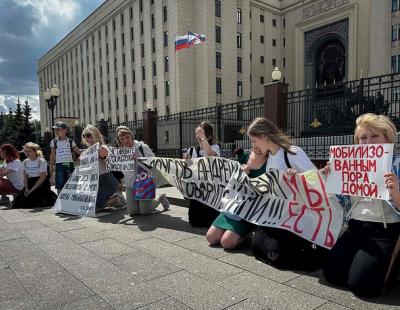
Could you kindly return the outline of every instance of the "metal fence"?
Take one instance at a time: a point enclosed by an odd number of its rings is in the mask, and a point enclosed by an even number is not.
[[[253,119],[264,114],[264,98],[260,98],[251,100],[222,105],[218,105],[198,110],[157,117],[157,148],[156,152],[158,156],[173,157],[180,157],[183,149],[197,144],[195,136],[195,128],[203,121],[208,121],[213,125],[214,129],[215,142],[220,145],[223,157],[231,157],[233,149],[239,147],[250,148],[250,142],[247,137],[246,133],[246,129]]]
[[[329,86],[320,86],[298,91],[288,92],[285,96],[285,100],[287,116],[284,126],[287,133],[294,137],[295,143],[304,149],[311,159],[323,160],[328,158],[328,149],[330,145],[353,144],[353,134],[356,117],[369,112],[388,115],[399,128],[400,122],[399,114],[400,108],[400,74],[391,74],[381,76],[364,78],[357,80],[337,83]]]

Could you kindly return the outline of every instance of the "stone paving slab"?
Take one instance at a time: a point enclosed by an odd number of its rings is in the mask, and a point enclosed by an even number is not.
[[[110,310],[114,309],[113,307],[104,300],[97,296],[92,296],[90,297],[69,303],[68,303],[57,308],[55,309],[58,310],[74,310],[78,309],[93,310]]]
[[[192,309],[188,307],[178,301],[174,299],[169,297],[169,298],[164,299],[140,308],[140,310],[158,310],[162,309],[163,310],[188,310]]]
[[[225,309],[234,310],[257,310],[272,309],[270,308],[266,308],[266,307],[256,303],[256,302],[249,300],[251,299],[247,299],[243,301],[242,301],[227,308]]]
[[[137,250],[129,246],[110,238],[106,238],[100,240],[92,241],[87,243],[83,243],[82,246],[96,254],[104,258],[111,258],[130,253],[137,251]]]
[[[218,246],[210,246],[207,241],[206,241],[204,236],[196,236],[175,242],[173,242],[177,245],[190,250],[195,251],[209,257],[216,259],[226,256],[230,255],[230,253],[224,250],[222,247]]]
[[[18,279],[10,269],[6,269],[4,270],[0,270],[1,288],[0,301],[4,302],[4,301],[12,299],[15,299],[19,297],[27,297],[28,293],[28,292],[23,286]]]
[[[28,254],[36,252],[41,250],[35,244],[28,239],[26,238],[22,238],[18,239],[8,240],[0,242],[0,254],[6,262],[21,257],[27,256]]]
[[[84,228],[76,229],[63,232],[62,231],[62,235],[79,244],[85,243],[98,240],[103,239],[107,237],[105,234],[96,231],[86,227]]]
[[[233,304],[245,299],[244,297],[222,288],[185,271],[181,271],[150,281],[149,283],[170,296],[185,304],[190,306],[193,309],[224,309]]]

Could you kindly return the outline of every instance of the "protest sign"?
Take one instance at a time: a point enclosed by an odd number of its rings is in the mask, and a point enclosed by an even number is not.
[[[384,174],[391,171],[393,156],[393,144],[358,144],[360,145],[338,146],[330,146],[330,172],[327,179],[327,192],[331,193],[373,198],[387,200],[389,199],[389,193],[384,183]]]
[[[134,171],[135,161],[133,156],[135,152],[135,148],[123,148],[109,147],[109,154],[107,159],[106,168],[107,171]]]
[[[153,158],[141,159],[140,165],[148,167],[153,175],[157,172],[161,173],[165,180],[178,189],[187,198],[197,200],[217,210],[232,213],[247,221],[257,225],[274,227],[288,230],[314,243],[327,248],[332,248],[342,227],[343,213],[335,196],[328,196],[325,191],[325,183],[321,174],[316,169],[294,176],[290,176],[281,171],[273,170],[259,177],[251,179],[242,171],[238,162],[223,158],[215,157],[204,157],[188,160],[165,158]]]
[[[99,143],[87,149],[80,157],[80,166],[76,168],[60,193],[56,202],[52,209],[56,213],[63,213],[75,215],[95,216],[95,211],[98,186],[99,173],[98,156]]]

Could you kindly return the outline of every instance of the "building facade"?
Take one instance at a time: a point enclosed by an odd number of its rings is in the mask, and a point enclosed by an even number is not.
[[[112,123],[141,119],[143,110],[152,107],[161,115],[197,109],[210,106],[262,97],[264,93],[263,85],[271,81],[271,73],[277,65],[282,72],[282,77],[291,90],[305,88],[317,84],[332,84],[342,80],[350,80],[365,76],[378,75],[400,70],[400,21],[399,0],[202,0],[107,0],[62,40],[38,60],[38,75],[42,126],[43,130],[50,125],[50,115],[43,97],[43,92],[54,84],[60,85],[61,93],[55,112],[56,117],[68,117],[77,118],[81,124],[95,123],[101,113]],[[206,43],[175,52],[174,40],[176,35],[183,35],[189,31],[206,34]]]

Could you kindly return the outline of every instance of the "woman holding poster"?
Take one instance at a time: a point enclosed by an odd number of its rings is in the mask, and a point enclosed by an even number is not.
[[[99,184],[96,202],[96,212],[103,210],[107,207],[118,206],[123,206],[125,203],[123,197],[117,196],[118,181],[111,172],[106,172],[106,162],[109,151],[105,144],[104,139],[96,127],[92,125],[87,125],[89,126],[85,127],[82,133],[82,140],[89,148],[97,143],[101,144],[98,151],[99,157]]]
[[[135,163],[135,169],[131,171],[124,171],[124,180],[127,196],[126,194],[127,202],[127,210],[131,217],[137,214],[148,215],[154,211],[160,203],[163,207],[164,211],[169,211],[169,202],[167,199],[165,194],[162,194],[156,201],[155,196],[155,183],[154,186],[154,191],[152,192],[152,196],[147,199],[138,199],[139,197],[134,194],[134,185],[141,181],[145,181],[152,182],[152,176],[148,174],[148,172],[140,168]],[[133,132],[127,126],[119,126],[116,130],[116,144],[120,147],[131,148],[135,148],[134,158],[145,157],[155,157],[149,146],[143,142],[135,140]]]
[[[290,140],[276,125],[266,118],[260,117],[254,120],[248,128],[247,133],[252,144],[254,157],[249,159],[247,165],[241,167],[252,177],[256,177],[271,169],[277,169],[292,174],[302,172],[316,168],[301,148],[294,146]],[[232,249],[238,246],[248,235],[254,227],[247,222],[229,213],[221,213],[215,221],[207,233],[207,239],[210,244],[220,244],[227,249]],[[273,230],[275,228],[267,228]]]
[[[370,198],[350,196],[338,196],[345,209],[349,210],[347,217],[349,219],[348,228],[338,240],[329,254],[324,269],[324,275],[328,282],[337,285],[347,285],[354,293],[364,296],[371,296],[379,294],[383,288],[393,252],[400,233],[400,196],[398,175],[389,171],[383,176],[390,195],[389,201]],[[375,144],[396,143],[397,128],[390,119],[385,116],[368,113],[357,118],[354,136],[355,144]],[[323,169],[323,173],[330,174],[329,165]],[[392,168],[398,174],[399,167]]]

